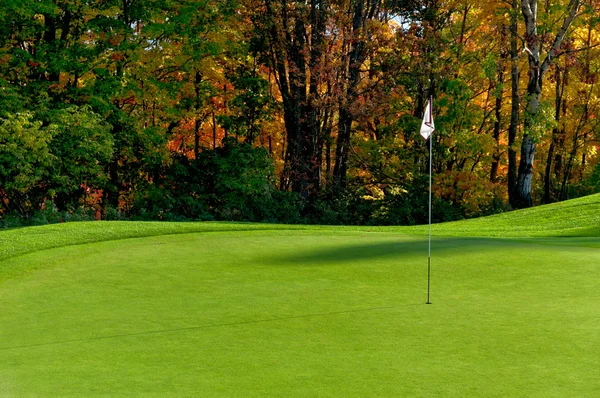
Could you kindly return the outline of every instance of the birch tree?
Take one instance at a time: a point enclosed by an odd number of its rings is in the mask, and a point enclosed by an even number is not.
[[[529,75],[526,98],[526,116],[524,122],[524,134],[521,146],[521,151],[516,188],[512,193],[510,200],[512,206],[516,208],[532,207],[531,190],[534,159],[536,148],[536,137],[531,133],[539,110],[544,77],[555,59],[561,54],[561,45],[568,31],[576,17],[581,6],[581,0],[570,0],[561,26],[550,46],[544,54],[543,44],[538,33],[538,0],[521,0],[521,8],[525,24],[525,46],[524,50],[528,55]]]

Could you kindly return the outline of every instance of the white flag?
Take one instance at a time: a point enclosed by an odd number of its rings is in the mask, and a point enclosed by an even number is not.
[[[427,104],[426,107],[421,127],[420,131],[420,135],[426,140],[428,139],[435,129],[434,122],[432,114],[432,104],[430,99]]]

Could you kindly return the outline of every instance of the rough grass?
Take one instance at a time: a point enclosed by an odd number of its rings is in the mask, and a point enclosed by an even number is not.
[[[392,232],[414,235],[427,234],[427,226],[405,227],[334,227],[270,224],[236,223],[203,222],[199,223],[153,222],[81,222],[14,229],[0,231],[0,260],[40,250],[64,246],[130,238],[175,234],[253,230],[322,230]],[[505,213],[493,216],[441,224],[434,224],[432,234],[440,236],[547,237],[579,237],[600,236],[600,194],[596,194],[574,200]]]
[[[425,305],[427,249],[426,228],[376,228],[293,226],[216,223],[78,223],[0,231],[0,397],[179,397],[183,396],[250,397],[278,396],[369,397],[409,396],[414,397],[597,397],[600,381],[592,371],[600,354],[597,338],[600,333],[600,300],[597,293],[600,278],[599,196],[477,220],[434,225],[432,305]]]
[[[510,237],[587,237],[591,236],[596,237],[600,236],[600,193],[573,200],[500,214],[493,216],[442,224],[436,227],[436,233],[457,236],[487,236]]]

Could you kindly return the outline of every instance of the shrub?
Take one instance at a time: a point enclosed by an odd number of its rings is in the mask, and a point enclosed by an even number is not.
[[[149,182],[136,194],[132,208],[132,213],[135,217],[161,220],[188,219],[269,222],[301,222],[300,211],[302,204],[297,195],[278,191],[274,183],[274,169],[273,162],[264,148],[256,148],[231,138],[224,142],[224,146],[213,150],[203,150],[195,160],[183,156],[175,155],[159,181]]]

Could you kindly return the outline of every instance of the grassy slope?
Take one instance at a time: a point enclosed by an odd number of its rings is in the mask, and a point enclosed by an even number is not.
[[[600,390],[600,381],[591,373],[599,356],[600,308],[596,282],[600,277],[597,228],[600,196],[488,218],[434,226],[433,305],[424,306],[424,228],[301,227],[216,223],[163,224],[157,223],[99,223],[67,224],[0,232],[0,387],[0,397],[168,396],[350,396],[540,397],[595,396]],[[503,236],[511,239],[473,238],[468,236]]]
[[[358,231],[363,230],[423,235],[427,233],[427,226],[405,227],[332,227],[238,223],[172,223],[150,222],[86,222],[43,226],[0,231],[0,260],[40,250],[65,246],[129,238],[188,233],[250,230],[312,230],[319,229],[343,231],[347,230]],[[532,237],[581,237],[600,236],[600,194],[569,201],[501,214],[494,216],[435,225],[433,227],[433,235],[459,236]]]
[[[483,236],[518,237],[600,237],[600,194],[596,194],[574,200],[505,213],[493,216],[443,224],[436,228],[436,233],[460,236]]]

